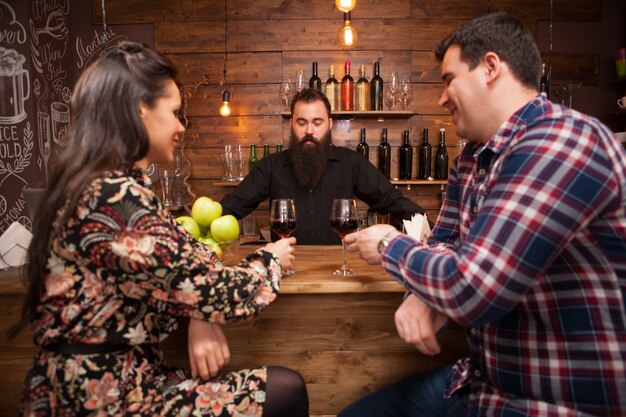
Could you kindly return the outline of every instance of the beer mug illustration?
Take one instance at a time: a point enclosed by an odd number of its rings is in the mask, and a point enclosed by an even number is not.
[[[15,124],[25,119],[27,117],[24,104],[30,95],[30,87],[29,72],[21,66],[25,61],[25,57],[14,50],[0,47],[0,124]]]

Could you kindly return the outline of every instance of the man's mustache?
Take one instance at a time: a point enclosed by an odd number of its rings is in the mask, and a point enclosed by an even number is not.
[[[301,142],[304,143],[308,142],[309,141],[315,143],[319,145],[321,143],[318,139],[313,136],[309,134],[308,134],[303,137]]]

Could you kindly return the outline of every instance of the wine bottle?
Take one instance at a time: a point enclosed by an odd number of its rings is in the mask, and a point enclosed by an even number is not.
[[[269,144],[265,144],[264,146],[263,157],[264,158],[268,157],[270,154],[270,146]]]
[[[356,84],[356,107],[355,105],[357,111],[369,111],[371,106],[370,105],[370,84],[365,75],[365,66],[361,64],[360,71],[360,76]]]
[[[432,148],[428,140],[429,133],[428,128],[423,128],[423,141],[419,148],[419,172],[418,179],[426,179],[430,178],[431,170]]]
[[[256,153],[256,149],[255,144],[251,144],[251,148],[250,155],[248,160],[248,164],[249,172],[251,172],[258,161],[258,159]]]
[[[379,171],[389,179],[390,177],[391,153],[391,147],[387,140],[387,128],[382,128],[382,140],[378,148],[378,155]]]
[[[399,178],[407,180],[411,179],[412,175],[412,168],[413,150],[410,144],[409,130],[404,130],[403,144],[400,148],[400,157]]]
[[[448,154],[445,143],[445,129],[441,128],[439,132],[439,143],[435,158],[435,179],[442,180],[447,179],[448,175]]]
[[[345,61],[345,74],[341,82],[341,111],[354,111],[354,81],[350,74],[350,61]]]
[[[278,153],[283,151],[283,145],[281,144],[277,144],[276,147],[276,152]]]
[[[369,146],[366,141],[366,130],[365,128],[361,128],[360,133],[360,142],[357,146],[357,152],[364,156],[365,158],[369,159]]]
[[[550,94],[549,89],[550,91],[550,75],[546,73],[546,64],[542,62],[542,71],[540,81],[540,92],[545,92],[548,99],[549,99]]]
[[[309,87],[315,89],[321,93],[322,91],[322,82],[318,75],[318,63],[313,61],[312,66],[312,75],[310,79],[309,80]]]
[[[340,110],[340,91],[338,82],[334,75],[334,65],[330,65],[329,72],[329,77],[326,82],[325,89],[325,93],[330,103],[332,112]]]
[[[371,81],[370,86],[370,96],[371,94],[370,106],[371,110],[383,110],[383,80],[380,76],[380,63],[376,62],[374,65],[374,76]]]

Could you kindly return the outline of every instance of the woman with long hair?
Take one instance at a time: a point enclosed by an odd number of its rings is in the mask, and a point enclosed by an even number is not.
[[[12,334],[31,326],[39,349],[26,379],[22,402],[23,416],[127,415],[308,416],[307,390],[299,374],[286,368],[270,366],[215,375],[215,369],[228,361],[227,345],[222,356],[189,350],[193,375],[166,366],[159,343],[175,329],[182,318],[189,318],[189,338],[200,344],[205,335],[215,331],[214,324],[250,319],[276,298],[283,269],[292,265],[294,239],[283,239],[251,253],[233,267],[224,267],[215,254],[180,228],[150,188],[151,181],[144,171],[150,164],[172,162],[177,141],[184,130],[178,114],[182,102],[175,80],[176,70],[165,57],[137,43],[124,42],[103,56],[80,76],[72,100],[73,119],[68,146],[51,179],[36,220],[27,269],[28,289],[21,322],[12,329]]]

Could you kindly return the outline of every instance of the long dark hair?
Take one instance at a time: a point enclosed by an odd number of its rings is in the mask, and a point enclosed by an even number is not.
[[[177,72],[173,64],[161,55],[145,46],[134,42],[123,42],[100,58],[83,73],[77,83],[72,98],[72,125],[68,135],[67,147],[51,177],[33,226],[33,237],[29,248],[26,275],[28,289],[23,303],[21,320],[8,330],[9,339],[29,325],[40,302],[44,287],[43,280],[53,232],[59,232],[73,214],[83,191],[92,180],[108,170],[130,170],[137,161],[146,156],[149,148],[148,134],[139,111],[141,102],[152,108],[158,99],[164,95],[167,81],[175,79]]]

